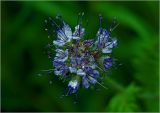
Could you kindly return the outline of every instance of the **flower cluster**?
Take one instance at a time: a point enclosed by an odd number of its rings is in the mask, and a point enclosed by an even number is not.
[[[59,26],[54,20],[50,18],[52,24],[57,27],[55,27],[56,36],[54,40],[53,39],[53,44],[55,48],[55,54],[52,60],[54,68],[53,67],[54,73],[55,75],[61,78],[69,80],[68,81],[68,85],[66,89],[68,93],[67,92],[67,96],[69,94],[76,93],[80,87],[88,88],[92,85],[97,84],[97,83],[101,85],[98,81],[98,79],[102,77],[102,73],[107,71],[113,66],[114,60],[114,59],[110,57],[113,48],[117,46],[117,39],[111,37],[111,33],[113,29],[117,26],[116,20],[114,19],[111,25],[108,29],[102,28],[102,17],[100,14],[100,26],[94,39],[91,39],[85,40],[85,27],[84,29],[82,25],[82,21],[83,13],[80,19],[78,19],[78,23],[75,27],[75,29],[73,33],[69,25],[62,20],[62,19],[58,18],[61,22]]]

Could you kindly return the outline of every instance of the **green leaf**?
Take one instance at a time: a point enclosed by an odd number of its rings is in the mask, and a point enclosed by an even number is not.
[[[143,46],[141,42],[137,43],[137,51],[135,51],[136,57],[132,60],[135,68],[135,77],[140,84],[142,88],[143,87],[142,91],[139,95],[141,99],[143,102],[143,106],[145,106],[145,110],[148,111],[154,111],[154,112],[158,111],[159,105],[159,85],[159,76],[158,72],[159,68],[158,63],[158,43],[158,36],[152,36],[153,39],[150,39],[150,41],[142,41],[146,44],[144,45]]]
[[[139,91],[140,90],[139,87],[138,87],[133,84],[130,85],[123,91],[114,96],[110,101],[108,107],[107,105],[106,111],[113,112],[132,112],[139,111],[139,109],[138,105],[136,101],[137,99],[136,95]]]

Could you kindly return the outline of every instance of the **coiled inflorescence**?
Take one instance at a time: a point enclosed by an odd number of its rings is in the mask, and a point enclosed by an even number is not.
[[[68,81],[68,85],[66,89],[68,93],[67,92],[67,96],[69,94],[76,93],[80,87],[81,86],[85,88],[89,88],[90,86],[95,84],[97,83],[101,85],[98,81],[98,79],[102,77],[102,73],[107,71],[108,70],[112,67],[114,63],[114,59],[110,57],[113,48],[117,46],[117,39],[115,38],[111,38],[111,33],[113,29],[117,26],[116,20],[114,18],[112,24],[108,29],[106,29],[102,28],[102,17],[100,14],[100,26],[98,31],[96,35],[96,38],[92,39],[85,40],[84,36],[85,34],[85,28],[82,27],[82,22],[83,12],[82,15],[78,20],[78,23],[73,33],[69,25],[64,22],[60,16],[59,15],[56,19],[60,20],[60,25],[57,24],[53,19],[49,18],[50,21],[53,26],[55,33],[56,31],[56,36],[53,41],[53,45],[55,48],[55,54],[53,58],[51,58],[51,59],[53,63],[53,70],[55,75],[59,77]]]

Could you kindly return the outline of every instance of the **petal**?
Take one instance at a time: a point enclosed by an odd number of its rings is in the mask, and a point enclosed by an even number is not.
[[[57,70],[55,70],[54,73],[56,75],[62,75],[62,72]]]
[[[60,30],[57,31],[57,38],[60,40],[67,41],[68,37],[67,39],[67,36],[66,36],[64,31],[60,29]]]
[[[71,58],[71,64],[73,67],[77,66],[76,58],[72,57]]]
[[[88,76],[89,80],[89,82],[93,84],[97,83],[97,80],[94,78],[90,76]]]
[[[63,23],[63,27],[57,31],[57,36],[59,40],[63,40],[65,42],[70,42],[72,38],[72,33],[71,29],[68,24],[67,25],[64,21]]]
[[[53,65],[57,68],[58,68],[65,65],[65,63],[61,61],[54,60],[53,63]]]
[[[75,28],[75,30],[73,34],[73,39],[78,39],[84,35],[85,30],[84,27],[83,29],[81,25],[77,25]]]
[[[68,58],[68,49],[64,50],[66,51],[59,49],[54,50],[57,52],[56,55],[57,56],[53,59],[58,60],[63,62],[66,61]]]
[[[78,36],[74,36],[74,34],[72,38],[75,39],[80,39],[80,37]]]
[[[67,37],[67,38],[72,39],[72,31],[69,25],[63,22],[64,26],[63,27],[64,32]]]
[[[63,40],[55,40],[57,41],[53,41],[53,44],[58,46],[62,46],[66,44],[65,43]]]
[[[105,48],[109,48],[112,49],[114,45],[113,46],[113,42],[108,42],[105,44]]]
[[[113,47],[116,47],[117,45],[117,39],[115,38],[112,39]]]
[[[86,74],[82,69],[78,69],[77,71],[77,75],[81,76],[85,76]]]
[[[57,52],[56,55],[58,57],[59,57],[65,52],[61,49],[56,49],[55,51]]]
[[[90,67],[93,69],[94,69],[98,66],[96,64],[92,64]]]
[[[77,69],[73,67],[69,67],[70,74],[71,73],[77,73]]]
[[[68,58],[68,56],[67,56],[62,59],[58,57],[55,57],[54,60],[65,62]]]
[[[104,48],[102,49],[102,53],[111,53],[112,51],[112,49],[110,49],[106,47],[107,48]]]
[[[90,67],[85,67],[85,71],[89,76],[92,72],[93,74],[93,69]]]
[[[67,95],[69,95],[73,93],[76,93],[79,87],[79,84],[77,80],[71,80],[69,83],[67,89],[66,87],[67,93]],[[66,92],[66,91],[65,90],[65,92]]]
[[[90,85],[86,77],[84,77],[82,81],[82,85],[86,88],[89,88]]]
[[[112,67],[113,63],[113,59],[111,58],[107,58],[105,59],[104,59],[103,63],[106,70],[110,69]]]
[[[64,65],[65,66],[57,67],[55,68],[54,73],[56,75],[66,75],[66,74],[68,71],[68,67]]]
[[[71,88],[76,89],[77,86],[78,88],[78,81],[77,80],[73,80],[69,82],[68,86],[73,87]]]
[[[109,36],[109,31],[108,33],[106,29],[99,29],[97,33],[97,36],[100,37],[101,41],[106,42],[108,40]]]
[[[117,39],[115,38],[113,38],[111,42],[107,42],[105,45],[105,47],[110,48],[116,47],[117,45]]]
[[[98,41],[97,46],[97,47],[101,49],[102,48],[104,47],[106,42],[107,42],[109,38],[109,34],[106,29],[104,29],[100,28],[97,33],[98,40],[96,41]]]
[[[96,78],[99,77],[99,72],[96,70],[94,70],[93,73],[94,76],[92,77]]]
[[[71,63],[72,67],[74,67],[81,64],[81,58],[75,57],[71,57]]]

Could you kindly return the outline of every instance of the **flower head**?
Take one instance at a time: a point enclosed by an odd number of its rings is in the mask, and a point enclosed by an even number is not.
[[[71,80],[71,82],[70,80],[67,88],[66,90],[67,92],[68,90],[67,95],[69,95],[73,93],[77,92],[79,85],[78,81],[76,80]]]
[[[53,44],[56,48],[55,50],[56,54],[55,54],[53,59],[54,74],[64,79],[68,78],[68,87],[65,89],[69,92],[66,94],[69,94],[76,93],[80,87],[81,86],[82,86],[87,89],[88,88],[92,85],[99,83],[98,80],[100,78],[104,75],[101,74],[107,71],[112,67],[114,63],[114,59],[110,57],[113,48],[117,46],[117,39],[111,37],[111,33],[117,24],[115,24],[115,20],[114,19],[113,23],[108,29],[102,28],[102,16],[100,16],[100,26],[97,32],[96,38],[95,39],[91,39],[85,40],[85,30],[82,26],[82,21],[83,13],[82,16],[78,23],[75,27],[75,31],[74,29],[73,33],[69,25],[65,23],[62,19],[60,19],[62,24],[61,26],[57,24],[54,20],[50,19],[52,22],[52,24],[56,26],[55,30],[56,32],[56,36],[54,37]],[[102,61],[99,59],[103,59]]]

